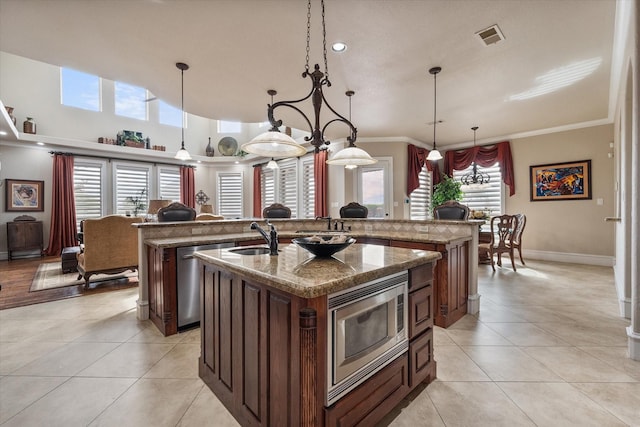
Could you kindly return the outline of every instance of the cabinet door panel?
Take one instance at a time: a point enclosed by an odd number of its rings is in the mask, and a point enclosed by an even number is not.
[[[427,329],[433,326],[433,314],[432,310],[433,304],[433,285],[429,285],[409,294],[409,333],[410,339],[415,337]]]
[[[420,382],[424,381],[431,376],[433,380],[435,376],[435,363],[433,360],[433,330],[431,329],[412,341],[409,347],[409,387],[413,387]]]

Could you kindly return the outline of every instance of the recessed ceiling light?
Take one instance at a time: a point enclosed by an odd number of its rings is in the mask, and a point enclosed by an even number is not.
[[[346,51],[347,47],[347,45],[343,42],[334,42],[331,47],[332,51],[339,53],[342,52]]]
[[[37,142],[37,145],[43,146],[46,145],[42,142]]]
[[[8,134],[6,131],[0,131],[0,135],[5,136]]]

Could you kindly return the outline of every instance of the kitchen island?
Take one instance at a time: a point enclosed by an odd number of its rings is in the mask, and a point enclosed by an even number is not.
[[[433,358],[433,272],[435,263],[441,256],[439,252],[357,243],[329,258],[317,258],[295,245],[281,245],[279,255],[240,255],[231,249],[214,249],[194,253],[201,263],[201,355],[199,361],[200,376],[241,425],[280,426],[299,426],[372,425],[393,409],[409,392],[422,382],[429,383],[435,379],[435,362]],[[398,321],[406,333],[402,350],[371,371],[366,367],[355,369],[346,382],[357,376],[360,380],[342,391],[339,398],[331,398],[335,353],[330,297],[365,288],[372,281],[383,291],[386,285],[383,279],[405,277],[407,302],[398,298],[399,316],[404,315],[408,324]],[[369,322],[368,315],[358,317],[358,322]]]
[[[435,324],[442,327],[448,327],[467,313],[476,314],[479,310],[479,296],[477,292],[477,224],[470,221],[432,221],[345,219],[340,221],[351,236],[361,243],[436,251],[443,255],[437,262],[434,281],[435,303]],[[233,246],[265,244],[259,234],[250,228],[251,220],[226,220],[218,221],[135,224],[139,231],[139,280],[138,319],[150,319],[165,336],[179,332],[178,288],[190,284],[179,282],[176,271],[181,259],[178,255],[181,248],[193,248],[201,245],[224,244]],[[293,237],[326,232],[327,221],[289,219],[274,219],[273,223],[277,227],[281,243],[289,243]]]

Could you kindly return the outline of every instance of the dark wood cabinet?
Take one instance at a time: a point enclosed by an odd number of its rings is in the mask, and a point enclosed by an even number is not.
[[[13,252],[19,252],[39,250],[39,256],[42,256],[43,246],[43,225],[42,221],[13,221],[7,223],[7,236],[8,256],[9,260],[13,259]]]
[[[433,353],[432,300],[430,293],[433,288],[433,262],[410,270],[410,300],[418,307],[414,316],[421,330],[410,337],[409,350],[329,407],[325,407],[327,372],[327,297],[303,298],[289,294],[207,263],[201,263],[201,355],[199,361],[199,375],[241,425],[262,426],[341,426],[374,425],[398,404],[421,382],[429,383],[435,379],[435,363]],[[313,323],[303,314],[313,312]]]
[[[447,328],[465,315],[467,310],[468,289],[469,285],[468,276],[468,240],[442,244],[422,243],[402,241],[391,241],[391,246],[415,249],[420,249],[441,252],[442,258],[436,262],[434,292],[434,314],[435,324],[440,327]]]
[[[148,267],[149,317],[152,322],[165,336],[176,334],[178,329],[177,306],[177,277],[176,273],[177,263],[177,252],[176,248],[159,248],[147,246]]]

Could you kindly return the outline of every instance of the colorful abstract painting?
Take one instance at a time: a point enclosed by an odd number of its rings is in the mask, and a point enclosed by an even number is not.
[[[578,199],[591,199],[591,160],[583,160],[572,162],[551,164],[530,166],[530,177],[531,201],[563,200]]]

